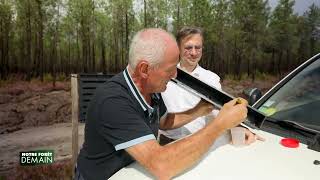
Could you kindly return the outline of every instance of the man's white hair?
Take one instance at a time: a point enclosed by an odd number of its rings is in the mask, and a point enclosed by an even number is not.
[[[166,47],[167,47],[167,43],[164,37],[165,33],[166,34],[174,40],[174,37],[163,29],[153,28],[149,28],[151,29],[145,29],[140,31],[134,36],[130,45],[129,56],[129,66],[133,69],[135,69],[137,64],[142,60],[144,60],[150,63],[150,66],[154,67],[155,66],[159,64],[164,58]]]

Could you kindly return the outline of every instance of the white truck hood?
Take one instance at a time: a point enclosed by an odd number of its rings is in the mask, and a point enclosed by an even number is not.
[[[220,138],[211,149],[201,160],[198,164],[173,179],[189,180],[200,179],[236,180],[275,180],[279,179],[286,180],[313,180],[320,179],[320,165],[315,165],[314,160],[320,160],[320,152],[314,151],[307,148],[307,146],[301,143],[298,148],[288,148],[281,145],[280,142],[283,137],[277,136],[263,131],[259,131],[259,135],[263,136],[266,140],[265,142],[257,141],[249,146],[241,147],[235,147],[229,144],[223,143],[226,139]],[[148,173],[145,169],[136,162],[119,171],[110,178],[112,180],[121,180],[130,178],[130,180],[155,179],[152,175]]]

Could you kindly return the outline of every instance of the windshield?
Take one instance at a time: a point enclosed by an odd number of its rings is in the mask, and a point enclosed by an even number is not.
[[[291,121],[296,123],[303,124],[319,129],[320,125],[320,64],[320,60],[318,59],[312,63],[299,73],[276,92],[266,101],[261,105],[258,109],[267,116],[278,120]]]

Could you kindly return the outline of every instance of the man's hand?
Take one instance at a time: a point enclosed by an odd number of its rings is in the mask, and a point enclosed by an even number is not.
[[[194,107],[195,114],[193,115],[195,115],[194,119],[198,118],[199,117],[204,116],[210,113],[214,108],[214,106],[208,102],[201,99],[199,103]]]
[[[168,113],[168,114],[165,119],[160,121],[160,129],[164,130],[175,129],[181,127],[186,124],[194,120],[199,117],[204,116],[210,113],[213,109],[213,105],[203,100],[201,100],[195,107],[186,111],[177,113]]]
[[[265,138],[262,137],[258,135],[253,133],[249,130],[247,128],[243,128],[245,129],[245,144],[248,145],[249,145],[255,142],[256,140],[265,141]]]
[[[218,115],[213,122],[218,124],[225,129],[230,129],[238,125],[242,122],[244,121],[247,116],[247,107],[246,107],[248,103],[245,99],[241,98],[237,98],[235,99],[234,99],[225,104],[224,105],[221,109]]]

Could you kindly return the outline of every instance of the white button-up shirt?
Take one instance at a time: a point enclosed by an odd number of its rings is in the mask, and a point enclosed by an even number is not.
[[[189,92],[172,82],[169,82],[166,91],[162,93],[163,99],[168,111],[168,113],[172,113],[183,112],[192,108],[196,106],[200,102],[201,98]],[[200,117],[192,121],[180,128],[171,130],[161,131],[161,133],[170,138],[175,139],[179,139],[196,132],[205,126],[206,122],[216,116],[219,110],[214,110],[210,115]],[[214,87],[221,90],[220,77],[216,74],[210,71],[205,69],[198,65],[190,74],[212,87]],[[180,67],[180,64],[177,65]]]

